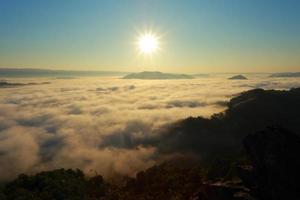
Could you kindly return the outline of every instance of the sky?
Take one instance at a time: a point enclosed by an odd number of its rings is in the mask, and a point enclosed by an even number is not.
[[[296,0],[227,0],[87,0],[0,0],[0,67],[11,68],[17,67],[50,69],[83,70],[136,71],[155,70],[169,72],[198,73],[227,72],[277,72],[300,71],[300,1]],[[160,39],[160,50],[150,56],[140,55],[135,45],[138,35],[148,31],[155,33]]]

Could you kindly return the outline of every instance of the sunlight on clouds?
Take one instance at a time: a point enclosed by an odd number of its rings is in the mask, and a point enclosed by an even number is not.
[[[27,173],[63,167],[80,168],[88,172],[95,171],[109,177],[115,174],[131,175],[154,164],[161,158],[157,153],[155,146],[145,145],[148,141],[159,136],[161,127],[180,119],[192,116],[204,116],[208,117],[212,114],[224,110],[227,101],[234,95],[242,91],[258,87],[269,89],[286,89],[299,86],[299,82],[295,79],[275,79],[254,76],[244,81],[228,81],[225,76],[209,76],[211,77],[187,80],[126,80],[118,78],[89,78],[65,79],[44,79],[40,78],[32,79],[8,79],[7,81],[24,83],[48,81],[52,84],[44,85],[37,85],[7,88],[1,88],[0,99],[0,180],[9,179],[23,172]]]

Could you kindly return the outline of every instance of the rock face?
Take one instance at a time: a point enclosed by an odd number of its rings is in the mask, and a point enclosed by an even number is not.
[[[156,71],[144,71],[146,72],[134,73],[130,74],[123,77],[123,79],[144,79],[153,80],[157,80],[162,79],[160,80],[167,79],[193,79],[193,76],[188,75],[184,74],[178,74],[168,73],[164,73]]]
[[[247,136],[244,140],[244,145],[252,163],[253,169],[248,170],[248,175],[241,177],[252,189],[255,194],[262,200],[275,200],[296,199],[300,199],[300,186],[299,182],[300,178],[300,137],[280,127],[272,127],[266,129],[263,131]],[[248,176],[252,173],[252,177]]]
[[[231,80],[247,80],[247,78],[245,76],[241,75],[235,75],[237,76],[233,76],[227,79]]]

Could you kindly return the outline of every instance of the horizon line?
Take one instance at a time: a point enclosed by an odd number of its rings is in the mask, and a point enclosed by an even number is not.
[[[186,74],[265,74],[284,73],[299,73],[300,71],[291,71],[271,72],[227,72],[179,72],[173,71],[173,72],[161,70],[162,71],[154,70],[150,70],[132,71],[112,70],[93,70],[95,69],[88,70],[68,69],[51,69],[47,68],[43,69],[44,68],[26,67],[4,67],[0,66],[0,70],[30,70],[47,71],[66,72],[94,72],[113,73],[130,73],[149,72],[155,72],[153,71],[167,73]]]

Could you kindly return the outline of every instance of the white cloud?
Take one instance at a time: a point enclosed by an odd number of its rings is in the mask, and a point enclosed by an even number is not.
[[[63,167],[81,168],[87,172],[95,171],[108,176],[118,173],[132,175],[137,171],[153,165],[158,158],[155,146],[145,145],[149,141],[157,136],[157,129],[161,126],[189,116],[209,116],[214,113],[222,111],[224,103],[229,100],[231,96],[242,91],[258,87],[269,89],[286,89],[300,85],[299,79],[275,79],[264,77],[255,77],[240,81],[229,81],[224,77],[212,76],[208,78],[185,80],[127,80],[112,78],[47,79],[10,79],[6,81],[31,82],[51,81],[51,84],[26,86],[17,88],[9,88],[1,89],[0,100],[0,179],[9,179],[23,172],[34,172],[42,170]]]

